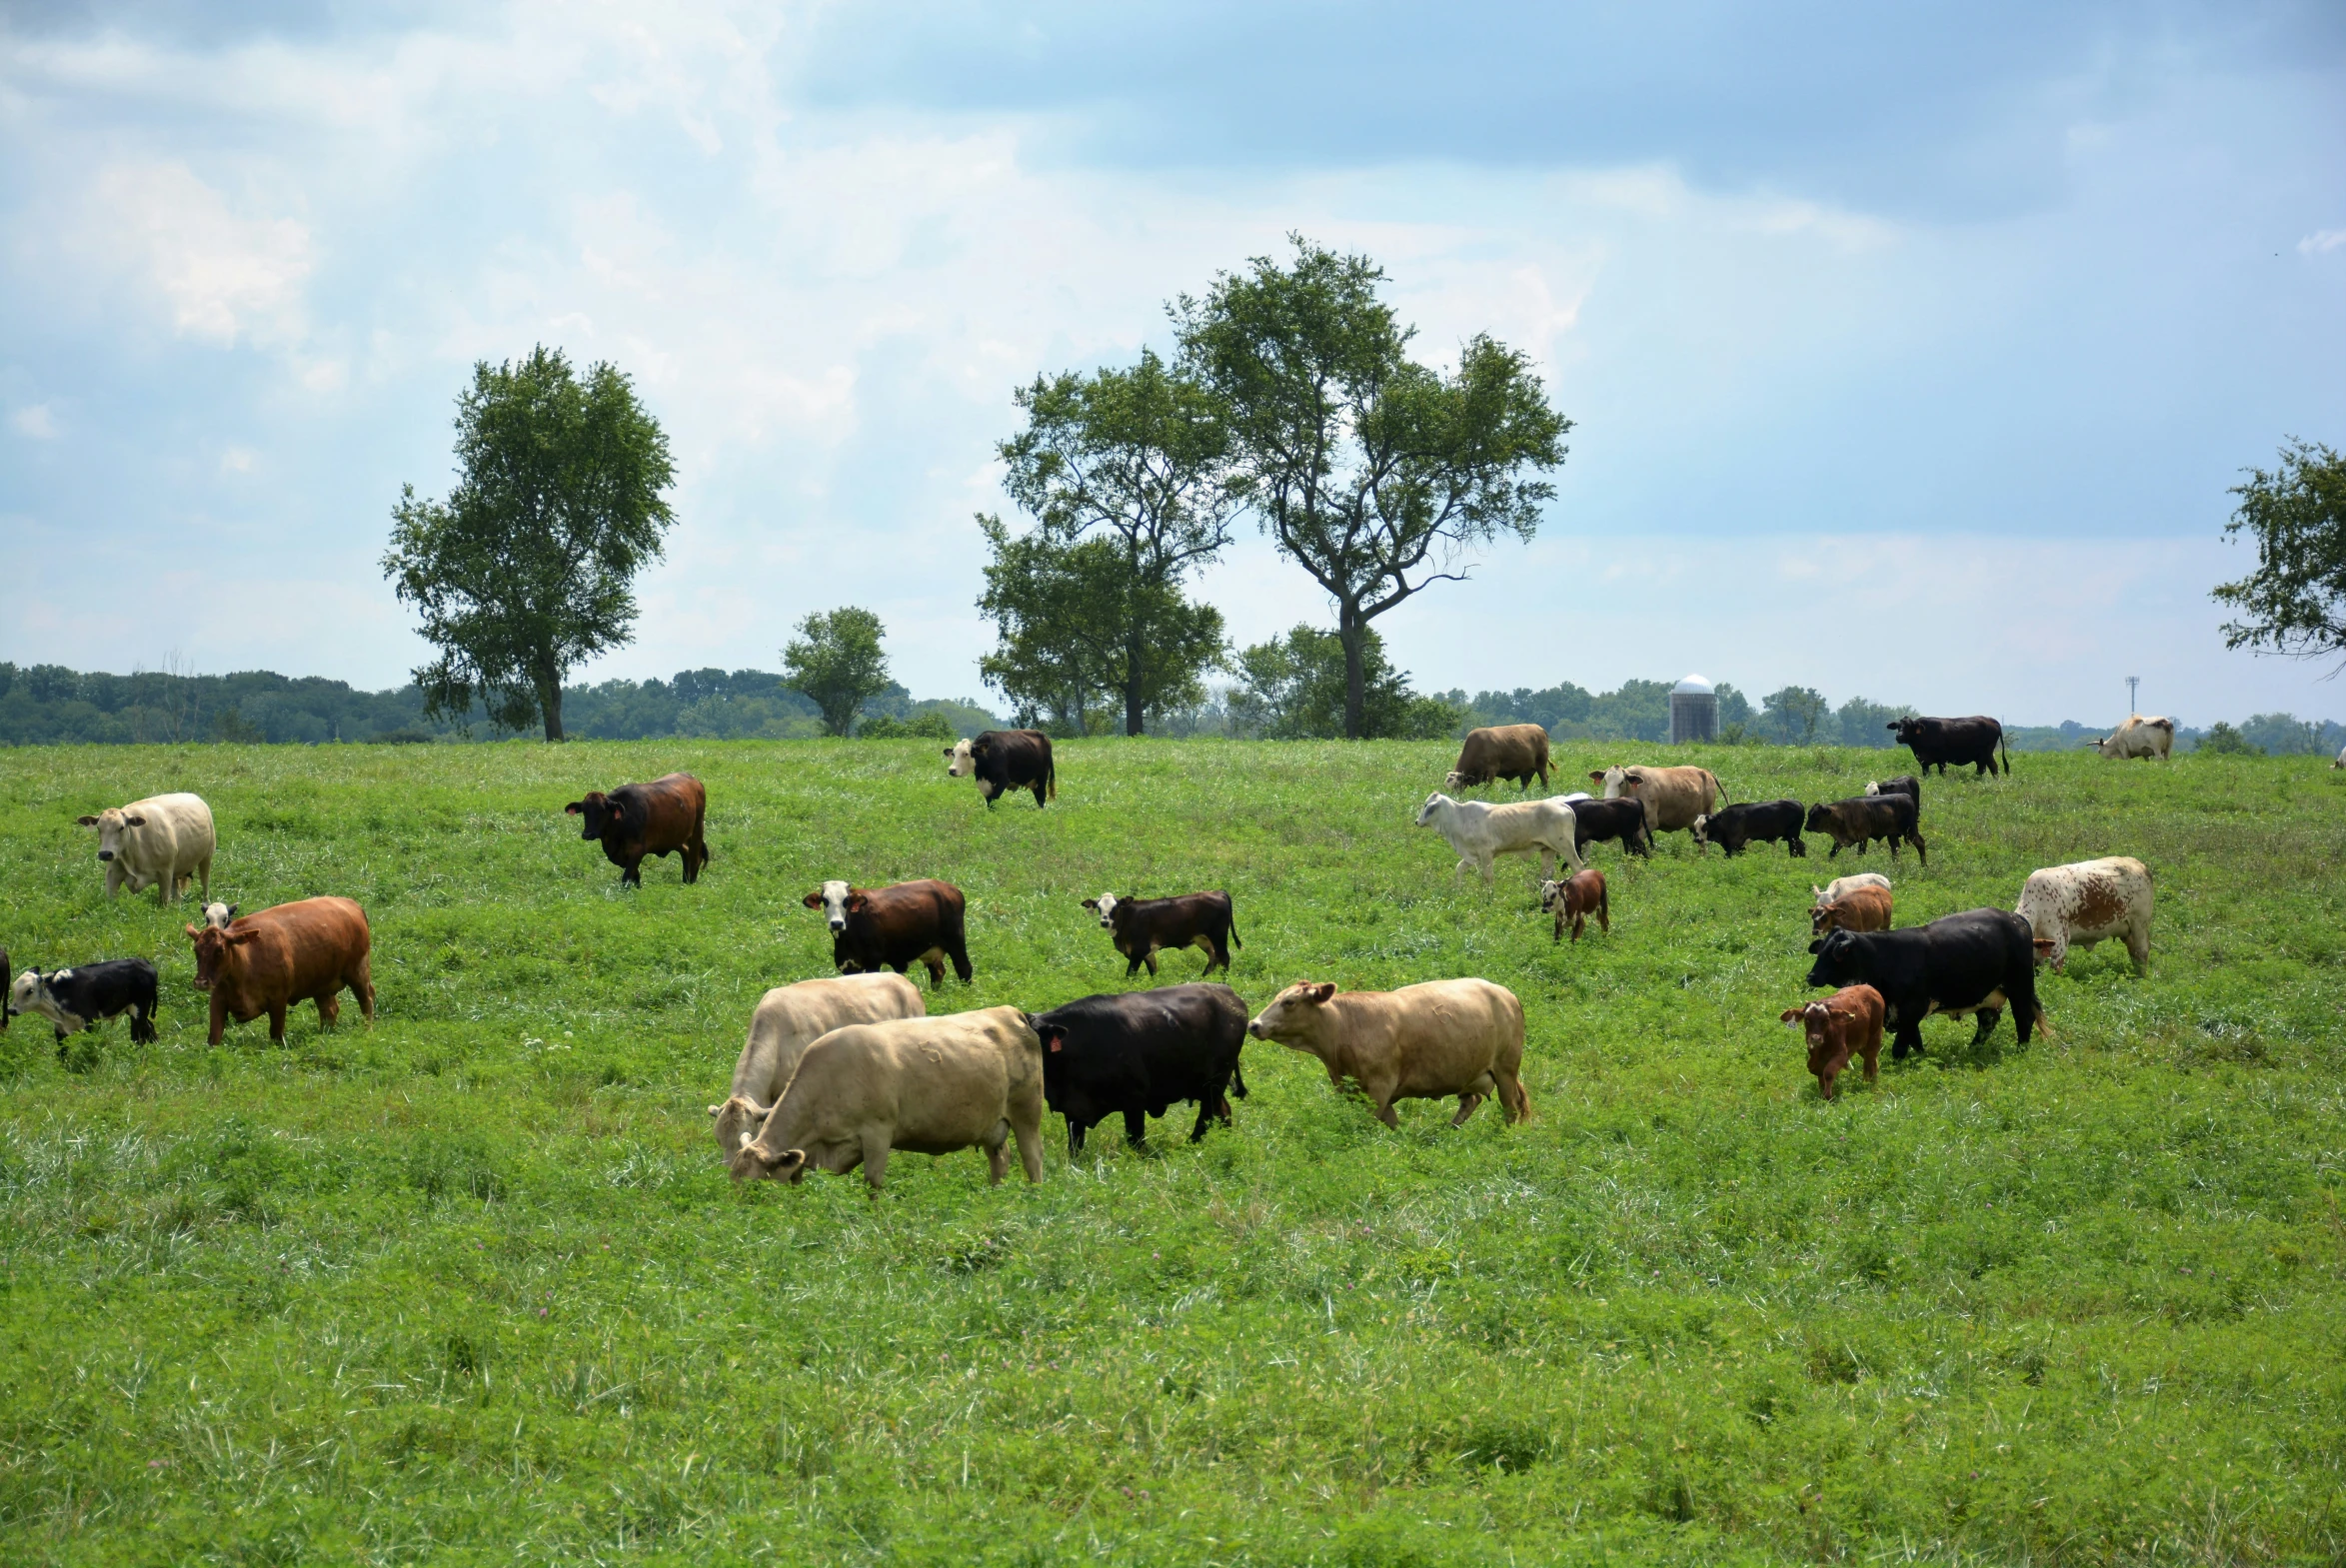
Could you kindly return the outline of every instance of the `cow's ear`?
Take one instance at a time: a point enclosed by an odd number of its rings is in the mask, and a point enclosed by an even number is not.
[[[2049,956],[2055,944],[2053,940],[2048,938],[2033,938],[2032,945],[2038,955],[2043,956]]]
[[[823,902],[823,893],[818,889],[803,896],[802,903],[810,909],[821,907]]]
[[[94,815],[84,815],[77,818],[77,824],[89,827],[99,826],[99,818]]]
[[[195,937],[199,935],[201,931],[204,927],[189,922],[184,928],[187,935],[191,937]]]
[[[1099,900],[1095,898],[1082,899],[1082,906],[1089,910],[1097,912],[1099,905]]]
[[[1780,1021],[1789,1024],[1804,1017],[1805,1008],[1793,1008],[1783,1011],[1780,1015]]]
[[[866,893],[859,891],[852,891],[844,902],[844,908],[851,912],[861,912],[869,907],[870,900]]]
[[[584,801],[573,801],[565,805],[564,810],[566,814],[584,814]]]
[[[227,942],[232,945],[245,945],[257,941],[259,932],[251,930],[228,932],[223,933]]]
[[[1808,944],[1807,951],[1813,955],[1820,954],[1824,944],[1823,939],[1819,937]]]
[[[125,824],[134,827],[147,825],[147,819],[142,815],[131,815],[125,817]]]
[[[1310,1000],[1315,1003],[1324,1003],[1337,991],[1333,982],[1322,982],[1306,986],[1306,991]]]
[[[232,919],[238,915],[239,909],[239,905],[232,903],[226,906],[226,912]]]

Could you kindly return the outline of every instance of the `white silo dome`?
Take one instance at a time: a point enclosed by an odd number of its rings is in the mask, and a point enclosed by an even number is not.
[[[1672,695],[1695,695],[1706,696],[1715,695],[1715,689],[1711,683],[1698,675],[1690,675],[1678,683],[1672,690]]]

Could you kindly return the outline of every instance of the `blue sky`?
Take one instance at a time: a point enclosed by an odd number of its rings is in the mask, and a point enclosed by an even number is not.
[[[638,642],[588,676],[774,665],[797,617],[847,602],[881,612],[901,679],[922,695],[980,695],[977,511],[1003,508],[992,447],[1013,429],[1012,389],[1042,371],[1120,361],[1165,338],[1164,301],[1301,233],[1379,258],[1430,362],[1484,329],[1532,355],[1576,430],[1544,529],[1380,623],[1421,686],[1510,687],[1685,674],[2041,722],[2122,713],[2124,675],[2143,676],[2142,705],[2194,724],[2276,708],[2346,720],[2346,685],[2309,666],[2223,653],[2207,586],[2251,564],[2220,538],[2232,484],[2290,434],[2346,446],[2346,13],[2333,6],[213,6],[20,4],[0,14],[0,520],[13,580],[0,658],[98,668],[276,669],[389,686],[426,655],[377,567],[401,481],[445,491],[453,398],[473,363],[548,342],[628,369],[671,434],[681,470],[669,559],[644,579]],[[1251,534],[1200,586],[1248,642],[1329,614],[1313,589]]]

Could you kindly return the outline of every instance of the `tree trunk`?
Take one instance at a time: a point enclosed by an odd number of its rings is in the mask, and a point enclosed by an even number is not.
[[[1127,736],[1139,736],[1144,733],[1145,721],[1143,698],[1143,629],[1135,625],[1128,639],[1126,653],[1125,686],[1125,720]]]
[[[548,743],[562,743],[565,739],[562,718],[562,691],[559,679],[550,681],[540,680],[539,695],[544,723],[545,739]]]
[[[1352,604],[1341,604],[1339,608],[1339,638],[1345,661],[1344,731],[1346,740],[1361,739],[1365,718],[1364,668],[1365,621]]]

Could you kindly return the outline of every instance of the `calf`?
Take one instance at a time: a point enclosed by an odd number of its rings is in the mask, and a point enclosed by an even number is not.
[[[1467,789],[1501,779],[1513,780],[1526,790],[1533,776],[1546,787],[1549,774],[1549,738],[1544,728],[1533,723],[1474,729],[1465,738],[1455,766],[1446,777],[1445,789]]]
[[[1043,808],[1047,798],[1056,798],[1056,775],[1051,739],[1043,733],[1035,730],[988,731],[946,750],[949,778],[972,777],[989,809],[1002,794],[1024,788],[1032,789],[1038,808]]]
[[[941,1154],[975,1146],[985,1149],[995,1185],[1008,1173],[1008,1142],[1015,1135],[1027,1180],[1042,1179],[1041,1128],[1044,1072],[1040,1040],[1019,1008],[999,1006],[960,1014],[847,1025],[808,1044],[796,1071],[756,1138],[740,1147],[730,1161],[735,1180],[762,1177],[799,1183],[810,1166],[842,1175],[861,1166],[871,1190],[879,1191],[894,1151]]]
[[[1244,944],[1235,931],[1232,902],[1227,892],[1218,890],[1162,898],[1142,898],[1105,892],[1099,898],[1083,900],[1083,906],[1098,915],[1101,926],[1111,931],[1115,949],[1129,958],[1128,980],[1146,963],[1152,977],[1158,973],[1156,951],[1196,946],[1206,954],[1205,974],[1218,963],[1227,974],[1230,961],[1228,943]]]
[[[1833,840],[1827,858],[1836,857],[1840,848],[1853,846],[1861,853],[1875,837],[1887,842],[1894,862],[1900,842],[1911,843],[1924,864],[1928,864],[1925,845],[1917,829],[1917,804],[1912,797],[1901,794],[1884,794],[1816,804],[1809,809],[1805,823],[1806,831],[1824,833]]]
[[[822,1035],[847,1024],[925,1016],[925,1005],[917,986],[900,974],[882,972],[811,979],[769,989],[757,1004],[725,1103],[708,1107],[721,1154],[730,1161],[786,1088],[807,1045]]]
[[[1339,1092],[1347,1077],[1359,1084],[1382,1122],[1397,1129],[1392,1103],[1401,1098],[1459,1096],[1453,1126],[1461,1124],[1495,1091],[1509,1123],[1529,1116],[1530,1106],[1519,1076],[1524,1040],[1523,1010],[1517,998],[1504,988],[1476,977],[1418,983],[1388,992],[1339,992],[1332,983],[1299,982],[1288,987],[1248,1024],[1248,1033],[1315,1056]]]
[[[1876,886],[1887,892],[1891,887],[1890,879],[1881,872],[1866,871],[1853,873],[1836,878],[1821,889],[1812,886],[1812,892],[1819,903],[1835,902],[1846,896],[1852,889],[1863,886]]]
[[[238,917],[225,928],[190,924],[184,928],[194,942],[197,987],[210,995],[209,1045],[220,1045],[228,1019],[242,1023],[268,1012],[271,1042],[283,1044],[288,1009],[302,1000],[314,1001],[321,1025],[332,1026],[339,1014],[339,992],[346,986],[356,995],[370,1028],[375,1014],[375,993],[370,970],[371,932],[361,905],[348,898],[326,896],[285,903]]]
[[[1821,898],[1811,909],[1812,935],[1821,935],[1828,930],[1879,931],[1891,929],[1892,899],[1888,884],[1854,886],[1834,900]]]
[[[842,972],[874,972],[887,967],[905,974],[916,960],[927,966],[933,987],[942,986],[946,959],[951,959],[958,980],[969,984],[974,972],[966,946],[964,894],[958,887],[937,879],[920,879],[878,888],[858,888],[835,878],[802,898],[806,907],[823,909],[834,940],[834,963]]]
[[[1573,811],[1575,846],[1584,854],[1588,843],[1616,839],[1626,851],[1650,857],[1653,848],[1643,801],[1627,796],[1595,801],[1582,794],[1563,798]]]
[[[2123,940],[2138,975],[2146,971],[2153,909],[2153,877],[2138,858],[2115,856],[2035,870],[2027,878],[2015,911],[2031,926],[2034,948],[2059,972],[2072,945],[2088,947],[2107,937]]]
[[[150,797],[76,819],[80,825],[97,829],[99,836],[98,859],[106,865],[107,895],[114,898],[126,882],[134,893],[154,884],[159,906],[174,902],[190,881],[201,880],[201,895],[208,900],[209,868],[217,845],[213,817],[206,802],[193,793],[179,792]]]
[[[2134,716],[2129,717],[2110,737],[2083,744],[2096,748],[2103,758],[2170,761],[2175,726],[2171,718]]]
[[[1554,923],[1550,941],[1560,941],[1568,923],[1574,944],[1580,939],[1587,914],[1593,912],[1599,921],[1601,931],[1609,935],[1609,908],[1606,885],[1601,872],[1591,866],[1562,881],[1548,880],[1541,883],[1541,909],[1553,912]]]
[[[1500,854],[1537,853],[1540,879],[1548,878],[1552,860],[1568,860],[1575,871],[1584,866],[1577,842],[1575,808],[1552,798],[1495,805],[1474,801],[1458,801],[1438,791],[1429,795],[1414,817],[1416,826],[1432,826],[1459,856],[1453,875],[1472,864],[1479,870],[1486,886],[1492,884],[1494,859]]]
[[[1921,783],[1917,776],[1900,776],[1889,780],[1869,781],[1862,791],[1865,796],[1872,796],[1886,794],[1905,794],[1914,799],[1918,816],[1921,803]]]
[[[237,905],[221,902],[206,903],[203,912],[203,923],[219,929],[226,929],[237,915]]]
[[[641,885],[640,862],[648,855],[681,854],[684,883],[692,883],[712,857],[703,835],[707,795],[701,783],[691,775],[677,773],[646,784],[628,784],[608,793],[593,791],[563,807],[566,813],[583,817],[581,839],[600,839],[609,860],[622,868],[622,885]]]
[[[1908,746],[1916,761],[1918,774],[1926,774],[1935,766],[1943,777],[1948,766],[1976,765],[1975,777],[1996,774],[1998,750],[2003,750],[2002,773],[2009,775],[2008,750],[2001,724],[1992,718],[1976,716],[1959,719],[1912,717],[1892,721],[1884,727],[1895,734],[1897,744]]]
[[[1780,1022],[1802,1024],[1808,1049],[1808,1068],[1816,1077],[1823,1100],[1834,1099],[1836,1077],[1846,1068],[1853,1054],[1862,1057],[1865,1080],[1878,1081],[1877,1063],[1883,1034],[1885,1004],[1881,995],[1872,985],[1858,984],[1842,988],[1829,997],[1786,1010],[1780,1016]]]
[[[1689,828],[1697,816],[1716,810],[1724,793],[1715,776],[1705,769],[1690,766],[1656,767],[1615,765],[1589,775],[1591,782],[1601,784],[1604,798],[1632,797],[1644,801],[1649,832],[1677,831]]]
[[[1093,995],[1026,1019],[1043,1043],[1044,1094],[1049,1107],[1066,1118],[1071,1158],[1082,1151],[1089,1129],[1110,1115],[1122,1113],[1128,1146],[1145,1149],[1147,1118],[1164,1116],[1173,1103],[1192,1101],[1198,1106],[1189,1141],[1200,1141],[1212,1119],[1230,1123],[1229,1091],[1247,1095],[1238,1064],[1248,1022],[1244,1004],[1226,984],[1189,983],[1131,993]]]
[[[130,1039],[135,1043],[153,1042],[157,1036],[154,1020],[158,1003],[158,973],[153,963],[143,958],[103,960],[46,972],[30,968],[15,977],[7,992],[6,1013],[11,1016],[31,1011],[50,1019],[61,1056],[67,1037],[95,1023],[130,1012]]]
[[[1715,841],[1730,858],[1755,841],[1783,841],[1792,857],[1805,857],[1805,843],[1801,836],[1803,809],[1799,801],[1781,798],[1773,801],[1733,804],[1696,817],[1691,825],[1691,836],[1699,851]]]
[[[2029,923],[2017,913],[1983,908],[1941,918],[1919,927],[1862,933],[1836,929],[1811,942],[1808,950],[1817,958],[1806,980],[1812,986],[1870,985],[1883,995],[1886,1021],[1894,1028],[1893,1057],[1900,1059],[1921,1047],[1920,1020],[1934,1013],[1977,1016],[1974,1048],[1985,1041],[2005,1007],[2011,1007],[2020,1043],[2026,1044],[2034,1027],[2052,1033],[2035,991],[2035,953]]]

